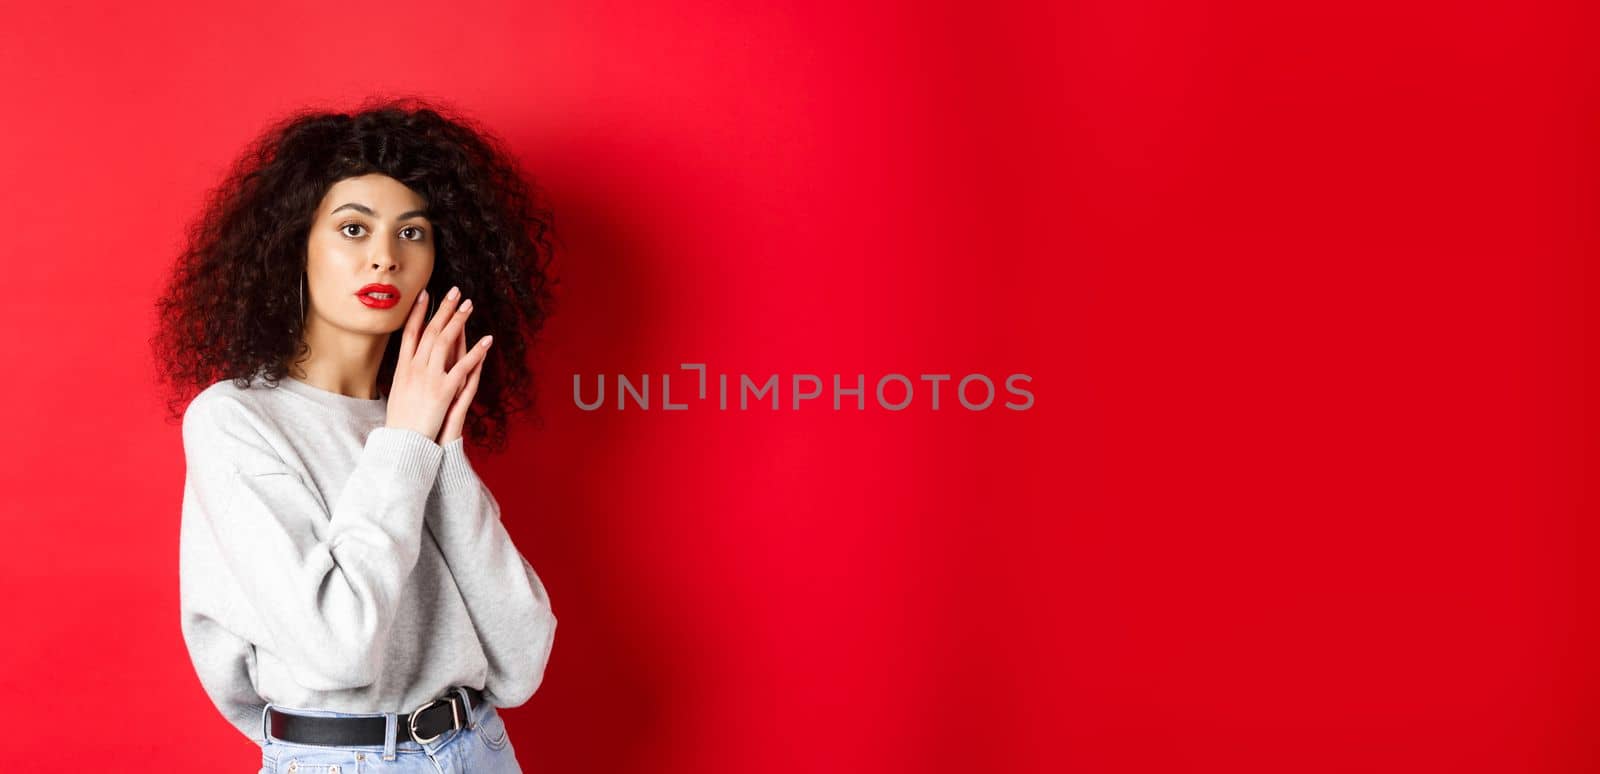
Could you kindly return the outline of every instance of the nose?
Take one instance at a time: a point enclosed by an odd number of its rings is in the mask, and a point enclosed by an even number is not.
[[[371,269],[380,270],[386,269],[391,272],[395,271],[400,267],[394,257],[395,252],[394,246],[384,239],[373,239],[368,242],[368,257]]]

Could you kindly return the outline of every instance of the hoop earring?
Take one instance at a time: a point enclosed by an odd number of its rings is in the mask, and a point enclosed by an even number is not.
[[[300,305],[300,325],[303,329],[305,322],[304,290],[305,282],[305,274],[303,271],[301,283],[299,283]]]

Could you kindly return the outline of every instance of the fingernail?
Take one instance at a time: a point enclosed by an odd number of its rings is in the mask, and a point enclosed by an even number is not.
[[[492,342],[492,336],[485,336],[480,342],[480,346],[488,347]]]
[[[426,288],[420,290],[414,301],[414,304],[420,304],[424,299],[427,293]]]
[[[452,300],[453,300],[459,297],[459,290],[457,286],[453,286],[447,295]]]
[[[460,309],[463,311],[469,311],[472,307],[472,302],[469,298],[461,304]]]

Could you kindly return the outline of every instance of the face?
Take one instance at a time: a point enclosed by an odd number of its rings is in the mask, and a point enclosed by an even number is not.
[[[355,333],[389,334],[401,328],[419,291],[425,288],[433,270],[435,254],[433,225],[422,213],[427,204],[420,195],[393,178],[378,173],[344,179],[332,185],[318,207],[307,243],[308,331],[326,325]]]

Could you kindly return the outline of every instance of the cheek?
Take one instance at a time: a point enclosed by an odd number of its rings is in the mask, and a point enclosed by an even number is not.
[[[307,250],[307,258],[308,264],[328,263],[337,259],[343,249],[343,244],[338,240],[337,236],[315,231],[308,241]]]
[[[418,268],[420,274],[431,275],[435,262],[436,256],[434,248],[431,244],[418,245],[417,247],[408,253],[411,261]]]
[[[359,260],[345,245],[332,240],[313,238],[308,243],[305,268],[311,288],[320,291],[326,291],[330,283],[338,284],[338,278],[351,276],[352,261]]]

